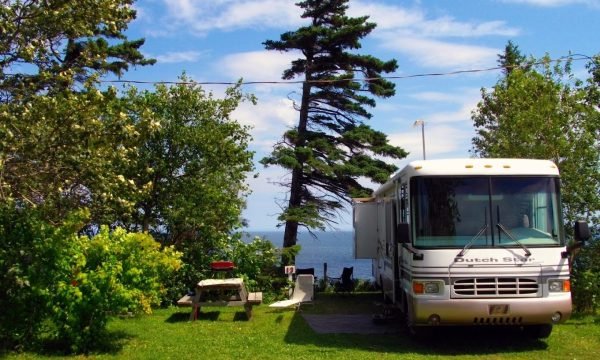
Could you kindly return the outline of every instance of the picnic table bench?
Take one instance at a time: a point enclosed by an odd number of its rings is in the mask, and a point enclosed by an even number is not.
[[[227,279],[208,279],[200,281],[196,287],[196,291],[194,295],[185,295],[177,301],[177,306],[192,306],[192,311],[190,315],[190,320],[196,320],[202,307],[205,306],[243,306],[249,320],[252,315],[252,306],[262,304],[262,292],[248,292],[244,284],[243,279],[239,278],[229,278]],[[214,295],[214,300],[203,299],[201,295],[210,293]]]

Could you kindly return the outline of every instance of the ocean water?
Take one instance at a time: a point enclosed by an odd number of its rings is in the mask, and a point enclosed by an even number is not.
[[[296,259],[296,268],[315,268],[315,276],[322,279],[324,268],[324,263],[327,263],[327,277],[339,277],[344,267],[354,266],[353,274],[355,279],[365,279],[372,280],[372,261],[363,259],[354,259],[353,254],[353,231],[328,231],[326,232],[313,232],[317,237],[312,237],[308,232],[300,232],[298,235],[298,243],[301,247],[300,252]],[[281,247],[283,242],[283,231],[253,231],[246,235],[246,240],[251,239],[255,236],[266,238],[277,247]]]

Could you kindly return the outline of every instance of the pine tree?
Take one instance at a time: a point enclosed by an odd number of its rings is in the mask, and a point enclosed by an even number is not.
[[[397,67],[396,60],[382,61],[370,55],[361,55],[354,51],[361,47],[360,40],[367,36],[377,25],[368,21],[368,16],[353,18],[345,16],[348,0],[307,0],[296,4],[304,10],[302,17],[311,22],[307,25],[281,35],[279,41],[268,40],[264,44],[267,50],[288,51],[299,51],[303,56],[293,61],[290,68],[284,71],[283,80],[304,77],[297,126],[284,134],[282,141],[275,146],[273,152],[261,161],[265,166],[277,165],[291,171],[291,180],[284,185],[289,186],[289,196],[287,205],[279,216],[279,221],[285,223],[284,248],[295,245],[299,226],[309,229],[321,229],[336,223],[335,218],[350,197],[369,196],[371,191],[356,180],[362,176],[381,184],[398,168],[379,159],[383,157],[399,159],[408,155],[403,149],[389,144],[386,135],[367,126],[364,122],[373,116],[366,109],[377,104],[369,95],[386,98],[394,95],[394,84],[382,78],[380,74],[394,72]]]
[[[0,81],[0,99],[7,102],[40,92],[51,93],[71,88],[80,87],[83,82],[98,75],[113,74],[120,77],[130,66],[154,64],[155,60],[145,58],[139,49],[144,43],[144,39],[128,40],[124,34],[130,22],[135,19],[136,13],[132,6],[134,0],[90,0],[68,1],[18,1],[0,0]]]
[[[498,54],[498,63],[503,69],[503,74],[508,75],[515,69],[523,66],[526,62],[526,56],[522,55],[517,45],[515,45],[510,39],[506,46],[503,54]]]

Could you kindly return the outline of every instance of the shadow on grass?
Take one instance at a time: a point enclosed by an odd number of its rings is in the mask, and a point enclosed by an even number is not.
[[[318,334],[313,331],[300,314],[295,313],[285,338],[288,343],[303,345],[312,345],[322,348],[351,348],[383,353],[395,353],[400,354],[417,353],[423,355],[489,355],[510,352],[524,352],[547,349],[547,344],[540,340],[527,339],[518,329],[504,328],[460,327],[447,327],[438,329],[428,337],[416,338],[411,337],[406,329],[402,329],[398,334]]]
[[[170,315],[164,322],[171,323],[177,323],[188,322],[190,317],[190,312],[177,312]],[[218,321],[221,311],[201,311],[196,321]],[[245,312],[246,311],[239,311],[234,314],[233,321],[247,321],[249,320]]]
[[[95,339],[93,345],[81,354],[92,354],[117,355],[122,351],[124,347],[134,336],[124,331],[106,331]],[[73,353],[70,348],[68,342],[57,340],[44,340],[30,348],[26,348],[19,350],[43,356],[58,356],[75,355],[78,353]],[[14,349],[10,350],[3,347],[0,351],[0,358],[4,357],[11,353]]]
[[[360,349],[376,353],[417,354],[434,356],[439,355],[474,355],[481,356],[511,352],[524,352],[547,349],[547,345],[544,341],[527,338],[519,328],[482,327],[446,327],[435,329],[434,333],[427,337],[417,338],[411,337],[406,328],[400,327],[397,334],[318,334],[313,330],[299,313],[294,313],[284,341],[292,344],[307,345],[314,345],[320,349],[327,348],[333,349],[338,348]],[[358,298],[330,296],[322,298],[322,302],[316,305],[314,311],[305,311],[312,314],[321,314],[376,313],[377,307],[371,301],[376,298],[366,296]]]
[[[171,314],[165,321],[165,322],[170,323],[175,323],[188,322],[190,319],[190,312],[178,312]]]

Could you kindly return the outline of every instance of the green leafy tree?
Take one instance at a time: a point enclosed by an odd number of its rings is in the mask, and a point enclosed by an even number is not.
[[[291,174],[288,202],[278,219],[285,224],[284,247],[296,245],[298,227],[321,229],[335,221],[335,216],[351,196],[367,196],[371,191],[356,180],[361,176],[380,184],[397,168],[374,156],[388,157],[398,159],[407,156],[405,151],[389,144],[386,136],[363,123],[372,116],[366,109],[375,106],[375,100],[368,95],[386,98],[394,95],[394,84],[381,78],[381,74],[393,72],[397,67],[396,60],[382,61],[370,55],[359,55],[355,50],[361,47],[360,40],[369,34],[377,25],[367,21],[368,17],[351,18],[345,15],[348,0],[306,0],[296,4],[304,10],[302,17],[308,20],[308,24],[296,30],[282,34],[279,41],[268,40],[264,43],[267,50],[298,52],[302,56],[293,61],[290,68],[284,71],[282,78],[288,80],[299,76],[304,79],[299,106],[299,119],[296,127],[286,132],[271,154],[260,162],[266,166],[277,165],[289,170]]]
[[[246,174],[253,170],[252,159],[253,153],[247,149],[251,138],[248,127],[242,125],[230,116],[243,100],[255,101],[253,97],[244,95],[238,85],[227,89],[223,99],[218,99],[198,86],[181,84],[169,87],[160,84],[154,91],[139,91],[132,88],[124,100],[129,105],[129,113],[134,123],[143,121],[149,115],[156,129],[146,137],[141,137],[136,153],[136,158],[125,166],[124,176],[127,182],[132,181],[139,188],[143,189],[136,202],[129,226],[143,231],[164,229],[171,235],[170,242],[177,243],[191,233],[201,232],[205,236],[214,233],[227,233],[240,224],[240,216],[249,190],[245,182]],[[185,83],[190,82],[185,76],[180,79]]]
[[[483,157],[505,157],[546,159],[554,161],[558,166],[561,174],[562,184],[561,191],[565,226],[568,231],[575,220],[586,218],[598,230],[598,216],[600,209],[600,114],[598,110],[599,96],[598,58],[592,59],[588,67],[591,75],[586,84],[572,77],[569,63],[552,67],[548,58],[544,58],[540,65],[526,69],[514,68],[498,81],[491,92],[482,88],[482,99],[472,115],[477,135],[473,140],[473,153]],[[598,239],[580,250],[572,263],[573,303],[576,312],[594,312],[600,305],[600,289],[597,284],[600,277],[598,269]]]
[[[0,0],[0,90],[0,98],[6,101],[43,90],[61,90],[83,82],[92,77],[109,73],[120,76],[132,65],[146,65],[154,63],[154,60],[145,59],[138,49],[144,44],[144,39],[129,41],[124,34],[130,21],[135,19],[136,11],[132,8],[133,0],[85,0],[75,1],[53,0]]]
[[[137,124],[133,124],[115,90],[111,89],[103,93],[93,88],[80,92],[65,91],[52,95],[37,95],[20,102],[0,104],[0,198],[3,202],[14,198],[21,206],[45,207],[48,219],[59,220],[72,209],[86,207],[91,209],[95,220],[109,224],[119,213],[130,212],[134,204],[130,199],[138,190],[135,185],[125,180],[122,174],[122,165],[131,161],[136,155],[138,139],[148,134],[152,121],[146,112]]]
[[[135,18],[131,0],[90,0],[74,1],[52,0],[0,0],[0,104],[0,200],[15,199],[19,206],[45,206],[47,219],[58,220],[72,208],[91,207],[94,219],[110,220],[124,212],[131,212],[131,195],[138,190],[118,173],[119,165],[128,162],[130,157],[135,156],[134,142],[149,131],[144,120],[132,125],[114,89],[101,92],[96,89],[98,77],[107,74],[120,75],[132,65],[146,65],[154,62],[143,57],[139,50],[144,40],[128,41],[124,34],[129,22]]]
[[[477,134],[473,141],[473,153],[482,157],[502,157],[546,159],[554,161],[560,169],[562,180],[562,196],[564,208],[564,219],[568,225],[581,218],[594,219],[600,209],[600,199],[598,195],[600,191],[600,156],[598,138],[598,132],[600,128],[600,112],[586,100],[588,93],[579,81],[572,77],[568,61],[564,66],[551,66],[550,61],[546,58],[539,67],[540,71],[515,69],[495,85],[492,91],[482,89],[482,98],[472,116]]]
[[[242,101],[255,101],[253,96],[243,94],[239,85],[228,88],[223,98],[216,98],[198,86],[180,84],[173,86],[158,85],[153,91],[142,91],[132,88],[122,101],[128,105],[128,113],[134,124],[149,117],[156,128],[148,136],[140,138],[135,150],[136,158],[123,165],[124,182],[131,184],[140,191],[131,199],[134,211],[123,216],[119,221],[132,230],[151,231],[165,244],[173,244],[184,253],[185,267],[173,287],[176,292],[182,291],[181,287],[188,287],[207,275],[209,262],[225,255],[224,249],[240,236],[230,234],[242,225],[241,215],[249,189],[245,181],[247,174],[253,170],[253,153],[247,149],[251,139],[249,128],[232,119],[232,114]],[[183,76],[181,82],[190,83],[189,79]]]

